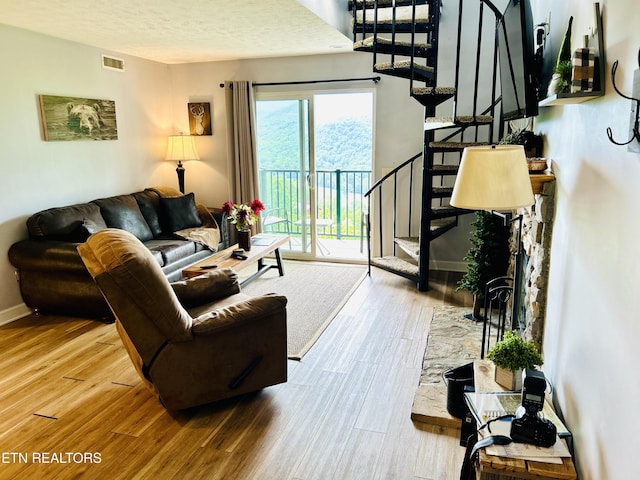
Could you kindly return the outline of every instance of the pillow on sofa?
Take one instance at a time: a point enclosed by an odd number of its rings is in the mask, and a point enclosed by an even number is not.
[[[112,197],[94,200],[93,203],[97,204],[108,227],[116,228],[130,232],[143,242],[153,239],[153,235],[135,199],[132,195],[120,195]]]
[[[108,228],[103,224],[99,224],[89,218],[84,218],[83,222],[80,228],[87,236],[87,237],[103,229]]]
[[[198,214],[193,192],[180,197],[160,197],[160,204],[163,210],[165,219],[165,231],[170,232],[174,232],[189,228],[202,226],[202,222]]]
[[[160,207],[160,198],[158,194],[150,190],[144,190],[146,191],[137,192],[132,194],[136,200],[141,211],[141,212],[150,228],[154,238],[159,236],[163,233],[159,215]]]

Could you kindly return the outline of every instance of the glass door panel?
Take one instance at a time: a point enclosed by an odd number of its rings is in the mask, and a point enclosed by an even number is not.
[[[266,208],[262,215],[263,232],[289,234],[292,241],[282,248],[298,253],[312,255],[314,247],[313,237],[310,227],[312,222],[309,216],[312,197],[308,180],[312,172],[311,167],[310,102],[309,98],[287,99],[261,99],[256,102],[257,147],[260,197]]]

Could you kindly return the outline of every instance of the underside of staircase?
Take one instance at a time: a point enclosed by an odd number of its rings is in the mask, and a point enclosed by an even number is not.
[[[374,184],[366,195],[369,202],[368,212],[375,212],[375,232],[369,230],[369,264],[414,281],[419,290],[428,290],[430,247],[433,241],[458,225],[458,217],[472,212],[451,207],[449,202],[463,149],[468,146],[494,144],[494,99],[482,109],[475,94],[472,101],[465,103],[458,97],[461,86],[467,87],[481,71],[479,55],[475,64],[469,65],[461,63],[461,32],[462,12],[453,3],[447,3],[446,11],[441,0],[352,0],[349,4],[353,17],[354,50],[371,54],[373,58],[373,72],[408,79],[408,94],[424,107],[424,131],[422,152],[405,161]],[[443,55],[456,57],[454,81],[446,85],[438,84],[438,58]],[[449,21],[447,35],[458,36],[453,50],[441,48],[439,40],[443,10]],[[409,192],[398,190],[398,182],[410,183]],[[495,80],[495,64],[483,67],[492,69]],[[408,196],[408,203],[402,203],[399,198]],[[458,25],[452,27],[452,19],[458,18]],[[383,199],[393,197],[393,206]]]

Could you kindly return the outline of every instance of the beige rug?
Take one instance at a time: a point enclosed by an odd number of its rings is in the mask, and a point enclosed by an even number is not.
[[[280,277],[276,269],[271,270],[242,288],[243,293],[254,295],[269,293],[276,293],[284,295],[288,298],[287,308],[288,354],[289,359],[299,360],[310,349],[346,302],[366,275],[366,267],[359,265],[295,261],[284,261],[284,276]],[[252,268],[247,268],[242,274],[248,275],[254,272]]]

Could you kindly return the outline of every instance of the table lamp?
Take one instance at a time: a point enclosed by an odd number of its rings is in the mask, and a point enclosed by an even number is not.
[[[184,193],[184,179],[185,169],[181,161],[196,160],[200,160],[196,150],[194,140],[192,136],[179,134],[179,135],[169,136],[166,156],[164,160],[170,160],[178,162],[176,170],[178,179],[180,193]]]
[[[520,281],[523,250],[521,242],[522,228],[522,215],[513,218],[511,211],[519,208],[532,206],[534,199],[523,145],[492,145],[486,146],[468,147],[464,149],[461,162],[449,204],[455,207],[474,210],[485,210],[503,218],[506,227],[518,220],[517,243],[515,258],[513,285],[512,322],[513,328],[520,306]],[[509,212],[500,214],[500,210]]]

